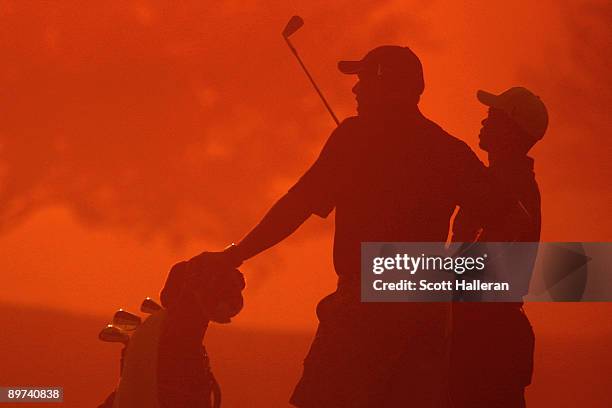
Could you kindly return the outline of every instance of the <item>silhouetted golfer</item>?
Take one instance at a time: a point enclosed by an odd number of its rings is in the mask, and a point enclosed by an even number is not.
[[[480,242],[539,242],[541,225],[540,196],[533,169],[533,160],[526,155],[536,142],[544,136],[548,122],[547,110],[541,100],[527,89],[520,87],[514,87],[497,96],[480,90],[476,96],[481,102],[489,107],[488,116],[483,120],[480,135],[480,147],[488,153],[489,165],[487,176],[491,197],[486,208],[465,206],[457,215],[454,225],[454,236],[457,241],[469,242],[473,240],[478,228],[482,228]],[[454,303],[453,308],[453,330],[451,354],[451,394],[453,407],[460,408],[525,408],[524,388],[531,383],[533,364],[534,334],[520,302],[505,303]],[[524,288],[523,294],[527,293],[535,252],[532,257],[521,254],[527,260],[523,270],[515,271],[517,276],[513,284]]]
[[[415,406],[421,408],[445,406],[446,400],[448,304],[440,303],[360,303],[360,242],[373,241],[429,241],[444,242],[447,238],[449,219],[456,205],[478,208],[484,202],[483,165],[465,143],[453,137],[421,114],[417,106],[424,87],[422,66],[417,56],[408,47],[382,46],[369,52],[362,60],[339,62],[340,72],[359,76],[352,92],[356,95],[358,115],[345,120],[332,133],[315,163],[271,209],[260,222],[243,240],[221,252],[206,252],[186,262],[194,272],[217,264],[235,266],[283,240],[313,214],[326,218],[335,208],[334,266],[338,276],[338,289],[319,303],[317,313],[320,323],[309,353],[304,362],[303,375],[290,401],[297,407],[342,408]]]

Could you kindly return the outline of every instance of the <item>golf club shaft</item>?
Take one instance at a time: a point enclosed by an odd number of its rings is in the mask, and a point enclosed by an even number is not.
[[[325,98],[306,67],[300,57],[297,51],[294,47],[290,41],[288,37],[284,37],[290,49],[297,59],[300,65],[309,79],[311,83],[321,99],[326,108],[332,117],[337,126],[339,125],[339,121]]]

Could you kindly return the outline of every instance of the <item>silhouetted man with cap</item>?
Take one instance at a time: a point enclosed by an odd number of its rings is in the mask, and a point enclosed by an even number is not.
[[[357,102],[358,116],[347,118],[332,133],[316,161],[297,182],[270,210],[261,221],[243,240],[221,252],[204,252],[186,263],[195,272],[215,264],[235,266],[283,240],[313,214],[326,217],[335,209],[334,267],[338,276],[338,289],[319,303],[317,313],[320,323],[313,343],[304,363],[303,375],[290,401],[297,407],[337,408],[396,407],[409,405],[422,408],[446,406],[447,342],[449,303],[360,303],[360,244],[368,241],[445,242],[448,232],[449,219],[457,204],[477,208],[483,194],[483,166],[466,144],[450,135],[419,112],[418,103],[424,88],[423,70],[418,58],[408,47],[382,46],[369,52],[361,61],[340,61],[339,68],[343,73],[357,75],[358,80],[353,89]]]
[[[483,120],[479,146],[488,153],[489,163],[486,176],[491,198],[486,207],[473,208],[468,205],[460,209],[454,224],[454,239],[459,242],[471,242],[478,234],[478,240],[484,242],[539,242],[541,225],[540,193],[533,170],[533,159],[527,156],[530,149],[544,136],[548,123],[547,110],[541,99],[525,88],[516,86],[498,95],[482,91],[477,92],[478,101],[489,107],[487,118]],[[533,364],[534,334],[520,302],[500,302],[496,303],[454,303],[453,308],[453,329],[451,353],[451,396],[454,408],[525,408],[524,388],[531,383]],[[521,264],[516,264],[511,277],[513,287],[521,290],[522,296],[527,294],[538,245],[521,247]]]

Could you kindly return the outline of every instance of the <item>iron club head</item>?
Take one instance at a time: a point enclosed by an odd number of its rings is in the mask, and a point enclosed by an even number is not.
[[[99,340],[106,342],[118,342],[127,345],[129,341],[129,335],[124,332],[119,328],[109,323],[99,334]]]
[[[283,37],[287,38],[289,37],[302,27],[304,23],[303,19],[299,16],[296,15],[291,17],[287,24],[282,32]]]
[[[162,309],[162,306],[157,303],[154,301],[149,297],[148,297],[143,300],[143,301],[140,308],[140,311],[144,313],[151,314],[152,314]]]
[[[112,324],[122,330],[131,331],[136,329],[140,325],[142,321],[140,317],[134,314],[128,312],[120,308],[113,316]]]

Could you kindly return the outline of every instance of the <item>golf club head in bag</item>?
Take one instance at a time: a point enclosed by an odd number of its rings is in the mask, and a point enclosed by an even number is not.
[[[114,314],[112,322],[113,326],[117,327],[122,330],[127,331],[133,331],[142,323],[142,319],[137,315],[133,314],[122,309],[120,309]]]
[[[130,339],[129,335],[120,328],[112,324],[108,324],[105,328],[101,330],[98,336],[99,339],[104,342],[117,342],[126,345],[128,344]]]
[[[143,301],[140,307],[140,311],[147,314],[152,314],[162,309],[162,306],[157,303],[149,297],[146,297]]]

